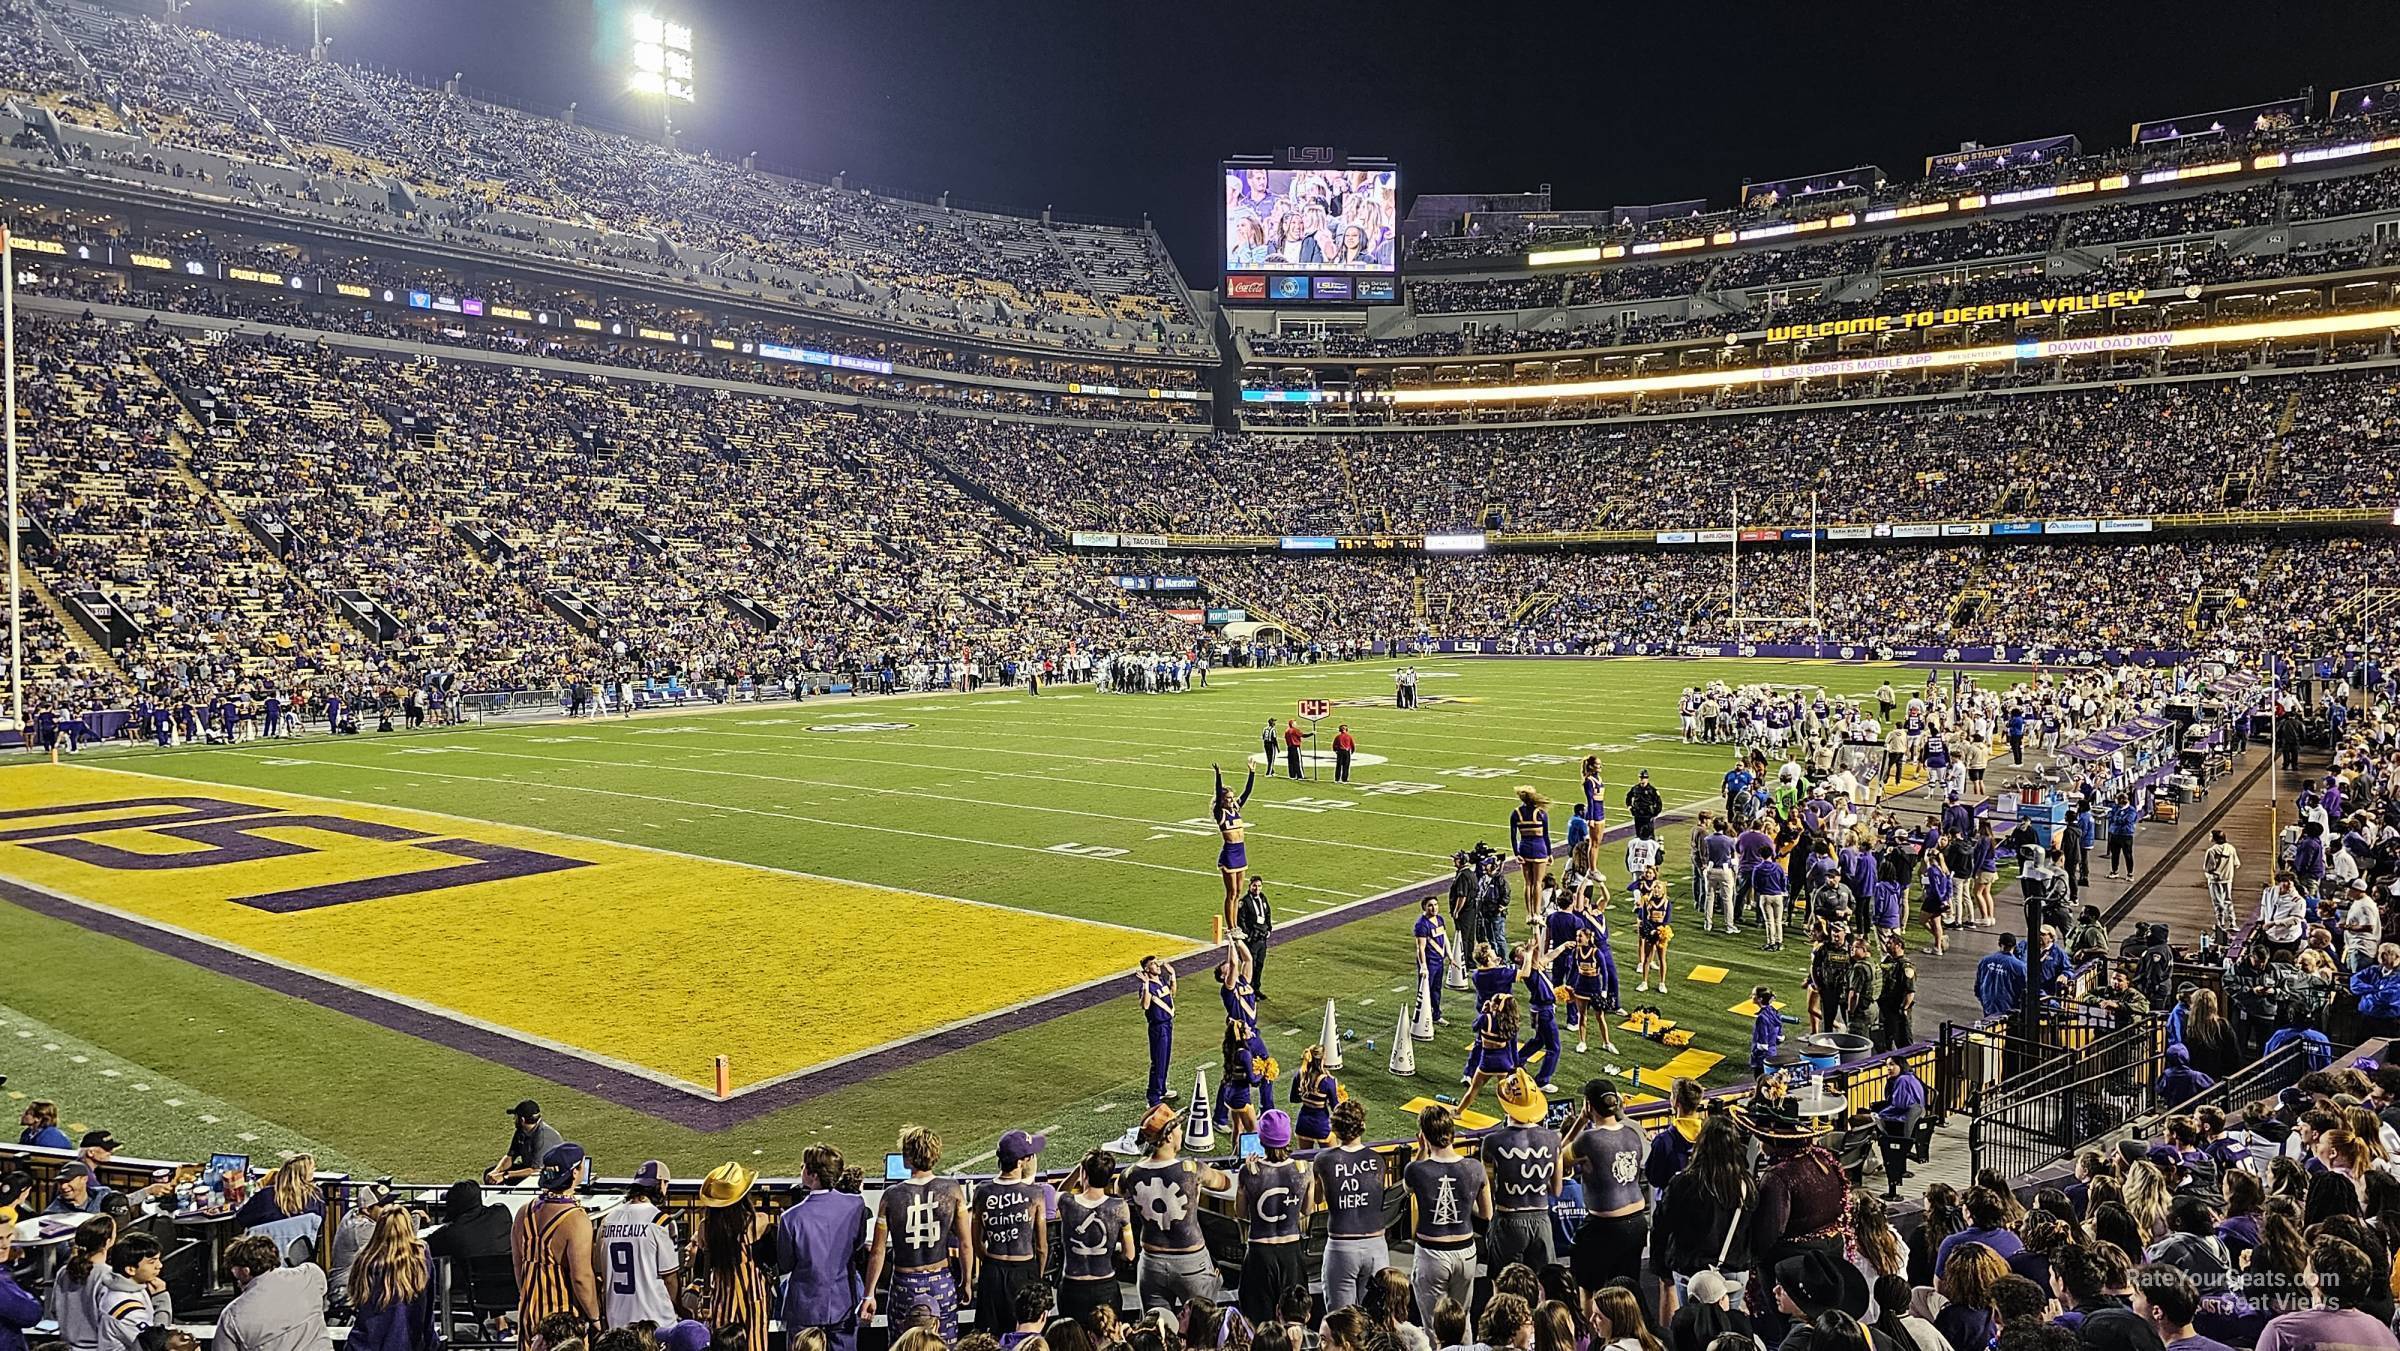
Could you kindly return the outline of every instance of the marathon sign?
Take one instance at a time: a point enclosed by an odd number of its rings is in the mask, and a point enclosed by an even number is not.
[[[1920,310],[1893,314],[1773,327],[1764,330],[1765,341],[1776,342],[1847,336],[1997,320],[2102,312],[2142,304],[2149,291],[2141,287],[2026,300]]]

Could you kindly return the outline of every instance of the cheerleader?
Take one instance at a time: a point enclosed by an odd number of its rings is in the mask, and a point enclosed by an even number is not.
[[[1476,1009],[1481,1010],[1496,996],[1508,994],[1512,991],[1517,972],[1514,966],[1503,963],[1499,954],[1490,943],[1478,943],[1474,949],[1474,968],[1471,979]],[[1480,1042],[1471,1042],[1468,1060],[1460,1081],[1462,1085],[1470,1084],[1482,1063],[1482,1048]]]
[[[1258,998],[1251,984],[1248,952],[1239,941],[1229,938],[1226,944],[1226,955],[1217,970],[1222,1003],[1228,1018],[1242,1026],[1246,1033],[1245,1042],[1254,1059],[1271,1067],[1273,1063],[1258,1024]],[[1270,1067],[1259,1095],[1262,1108],[1274,1108],[1273,1071]],[[1224,1102],[1221,1097],[1216,1115],[1219,1125],[1225,1120]]]
[[[1417,963],[1422,985],[1428,992],[1433,1020],[1437,1024],[1447,1025],[1441,1011],[1441,997],[1446,969],[1451,959],[1451,939],[1442,922],[1436,898],[1429,895],[1422,899],[1420,917],[1414,927]]]
[[[1532,1074],[1540,1085],[1550,1085],[1562,1055],[1561,1041],[1556,1018],[1557,991],[1545,967],[1542,935],[1538,933],[1518,950],[1519,975],[1526,985],[1528,1012],[1532,1025],[1531,1034],[1518,1050],[1517,1063]],[[1549,1087],[1543,1087],[1545,1093],[1555,1091]]]
[[[1613,954],[1613,941],[1606,917],[1608,901],[1603,895],[1586,905],[1586,916],[1595,937],[1605,999],[1604,1009],[1612,1015],[1622,1012],[1620,981]]]
[[[1551,851],[1546,799],[1530,786],[1517,788],[1518,804],[1512,811],[1509,821],[1511,845],[1521,867],[1528,924],[1539,924],[1538,908]]]
[[[1519,1018],[1513,994],[1501,993],[1492,996],[1481,1004],[1474,1027],[1473,1044],[1473,1071],[1463,1095],[1455,1111],[1463,1113],[1472,1105],[1487,1080],[1505,1077],[1516,1069]]]
[[[1605,1000],[1614,1003],[1604,990],[1601,972],[1605,949],[1599,942],[1597,928],[1586,927],[1577,931],[1571,955],[1572,974],[1568,992],[1579,1019],[1577,1053],[1588,1053],[1589,1032],[1596,1023],[1601,1029],[1604,1049],[1614,1054],[1616,1050],[1608,1024]]]
[[[1166,1100],[1168,1092],[1168,1076],[1173,1044],[1174,1005],[1177,977],[1171,964],[1153,955],[1143,957],[1139,974],[1139,996],[1144,1015],[1148,1045],[1147,1104],[1153,1107]]]
[[[1330,1116],[1332,1108],[1346,1097],[1335,1076],[1325,1066],[1325,1048],[1320,1044],[1312,1044],[1305,1051],[1291,1085],[1290,1096],[1298,1109],[1294,1119],[1294,1146],[1301,1148],[1318,1148],[1328,1145],[1332,1134]]]
[[[1260,1064],[1250,1045],[1250,1031],[1239,1018],[1229,1017],[1226,1021],[1221,1047],[1222,1082],[1220,1086],[1220,1110],[1224,1116],[1224,1124],[1236,1137],[1253,1132],[1257,1129],[1258,1111],[1253,1100],[1260,1076]]]
[[[1586,756],[1581,765],[1582,787],[1587,817],[1595,834],[1604,830],[1606,818],[1605,784],[1599,758],[1596,754]]]
[[[1211,764],[1216,777],[1211,814],[1220,835],[1221,844],[1218,862],[1224,888],[1221,932],[1229,937],[1235,932],[1237,904],[1247,882],[1246,828],[1240,813],[1254,789],[1256,773],[1251,771],[1239,796],[1234,796],[1226,784],[1220,767]],[[1268,762],[1271,771],[1273,762],[1271,753]]]
[[[1927,955],[1946,955],[1947,949],[1945,926],[1955,895],[1955,883],[1938,851],[1928,850],[1925,855],[1925,869],[1923,882],[1922,911],[1931,940],[1930,945],[1923,951]]]
[[[1504,962],[1500,953],[1489,943],[1478,943],[1474,949],[1475,969],[1471,975],[1476,1001],[1479,1008],[1494,995],[1512,991],[1517,972],[1513,966]]]
[[[1637,959],[1641,990],[1648,991],[1648,974],[1654,965],[1658,973],[1660,993],[1667,990],[1667,954],[1672,935],[1671,908],[1663,887],[1649,881],[1636,894],[1635,911],[1639,944]]]

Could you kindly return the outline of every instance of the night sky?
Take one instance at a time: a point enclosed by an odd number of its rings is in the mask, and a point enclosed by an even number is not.
[[[1213,285],[1218,244],[1216,163],[1224,156],[1320,143],[1400,161],[1404,199],[1423,191],[1517,191],[1552,183],[1559,207],[1593,208],[1701,197],[1729,206],[1739,183],[1876,164],[1898,179],[1919,177],[1924,157],[1971,139],[1989,144],[2073,132],[2091,149],[2124,144],[2131,122],[2283,98],[2313,85],[2319,113],[2333,87],[2400,78],[2400,4],[2354,3],[1712,5],[1218,4],[1132,0],[346,0],[324,18],[337,57],[436,76],[462,71],[468,86],[628,124],[654,117],[625,96],[625,21],[644,9],[694,26],[699,100],[680,115],[690,145],[733,154],[756,149],[769,167],[1001,206],[1156,220],[1187,275]],[[306,0],[191,0],[191,21],[305,47]]]

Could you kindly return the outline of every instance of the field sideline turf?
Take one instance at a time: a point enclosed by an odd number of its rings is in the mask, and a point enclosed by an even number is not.
[[[695,1129],[36,913],[0,905],[0,941],[24,953],[0,1007],[195,1089],[305,1141],[389,1168],[445,1173],[489,1160],[499,1108],[529,1093],[608,1163],[658,1154],[687,1169],[755,1151],[788,1171],[800,1145],[829,1135],[856,1157],[880,1151],[904,1119],[935,1123],[969,1157],[1009,1126],[1054,1127],[1054,1150],[1113,1137],[1140,1105],[1140,1012],[1121,996],[882,1074],[877,1047],[1122,970],[1138,952],[1192,953],[1206,942],[1220,894],[1206,812],[1212,759],[1237,780],[1258,752],[1258,726],[1304,697],[1333,699],[1366,756],[1354,785],[1262,779],[1249,808],[1251,858],[1287,925],[1447,875],[1447,853],[1482,839],[1504,848],[1510,793],[1527,782],[1549,794],[1560,839],[1587,748],[1603,755],[1615,825],[1636,770],[1650,768],[1671,810],[1712,798],[1730,751],[1683,745],[1673,731],[1677,691],[1713,677],[1872,689],[1878,669],[1817,663],[1425,661],[1424,708],[1393,710],[1389,662],[1219,672],[1205,692],[1102,696],[1085,688],[739,707],[707,712],[95,755],[61,773],[42,763],[0,770],[6,807],[228,790],[233,810],[341,817],[340,828],[192,826],[180,840],[143,828],[90,836],[132,853],[173,854],[267,838],[302,848],[220,869],[115,858],[98,886],[87,861],[22,844],[1,846],[0,874],[258,956],[672,1082],[705,1087],[713,1053],[732,1054],[737,1089],[863,1051],[831,1091],[717,1130]],[[1410,973],[1409,914],[1367,905],[1360,918],[1273,948],[1265,977],[1267,1037],[1288,1073],[1334,997],[1354,1034],[1343,1082],[1395,1133],[1399,1102],[1452,1084],[1465,1040],[1463,1004],[1404,1080],[1383,1067]],[[1796,998],[1801,959],[1677,927],[1674,994],[1645,1000],[1633,990],[1630,919],[1612,913],[1628,1003],[1656,1002],[1728,1062],[1710,1081],[1738,1078],[1747,1022],[1729,1011],[1762,978]],[[153,1153],[207,1152],[209,1125],[82,1073],[65,1052],[12,1062],[10,1091],[109,1104],[108,1124]],[[525,878],[353,898],[339,888],[468,865],[456,842],[558,859]],[[1185,958],[1174,1085],[1214,1062],[1222,1020],[1204,956]],[[1558,1079],[1668,1062],[1674,1050],[1617,1033],[1623,1055],[1570,1056]],[[1669,873],[1683,905],[1685,832],[1669,830]],[[1682,980],[1700,962],[1729,968],[1720,986]],[[1622,849],[1609,845],[1603,867],[1621,881]],[[188,809],[133,808],[149,820]]]

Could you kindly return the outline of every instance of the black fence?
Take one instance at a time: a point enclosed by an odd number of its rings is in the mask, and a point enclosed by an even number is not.
[[[2156,1107],[2156,1082],[2166,1063],[2163,1019],[2149,1018],[2097,1036],[2076,1051],[2048,1047],[2043,1058],[2028,1056],[2016,1062],[2029,1066],[1992,1085],[1974,1104],[1968,1139],[1974,1170],[1995,1166],[2004,1176],[2023,1176],[2048,1165]]]
[[[1973,1169],[1992,1167],[2013,1179],[2041,1171],[2111,1137],[2158,1139],[2166,1118],[2213,1104],[2233,1116],[2247,1103],[2273,1097],[2297,1083],[2308,1067],[2309,1047],[2295,1041],[2231,1074],[2197,1094],[2169,1101],[2157,1089],[2166,1062],[2163,1020],[2127,1028],[2095,1043],[2084,1054],[2011,1079],[1986,1095],[1975,1107],[1968,1138]]]

